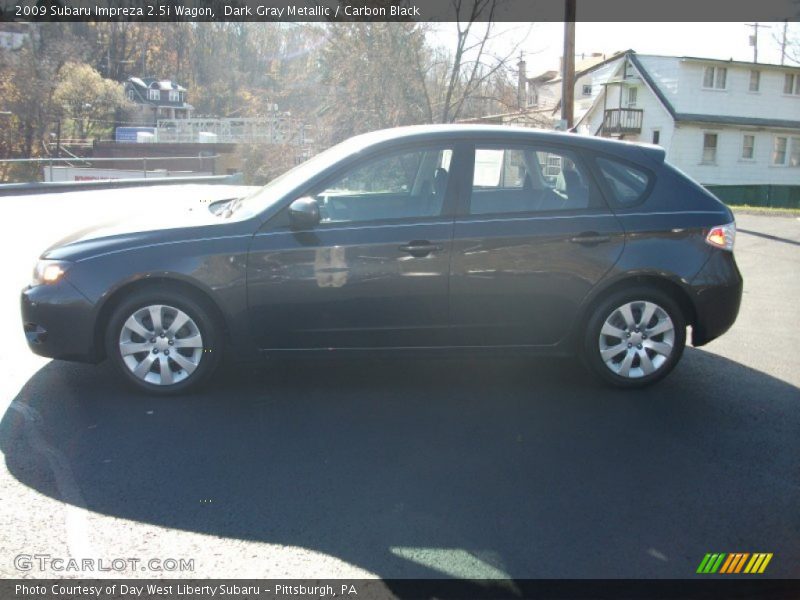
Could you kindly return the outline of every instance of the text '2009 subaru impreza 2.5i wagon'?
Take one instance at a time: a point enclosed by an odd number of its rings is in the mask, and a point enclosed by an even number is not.
[[[29,345],[38,354],[61,359],[97,362],[108,357],[126,380],[151,393],[181,393],[211,375],[224,352],[234,357],[340,351],[454,351],[465,349],[580,355],[586,367],[609,384],[636,388],[664,378],[681,358],[690,324],[693,345],[703,345],[726,331],[737,318],[743,283],[733,256],[735,225],[731,211],[707,191],[667,163],[663,149],[582,136],[507,127],[453,125],[400,128],[353,137],[284,174],[250,196],[178,212],[172,223],[163,216],[82,231],[45,251],[35,270],[33,283],[22,292],[22,318]]]

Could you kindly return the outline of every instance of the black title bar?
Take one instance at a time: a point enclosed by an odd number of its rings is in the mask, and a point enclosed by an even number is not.
[[[447,22],[460,21],[535,22],[564,21],[565,0],[237,0],[0,0],[0,20],[16,20],[37,22],[60,21],[124,21],[128,20],[160,22],[179,21],[204,22],[221,21],[306,22],[389,21]],[[800,0],[577,0],[577,22],[715,22],[800,20]]]

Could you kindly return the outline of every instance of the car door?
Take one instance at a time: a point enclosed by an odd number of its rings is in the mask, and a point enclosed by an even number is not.
[[[455,200],[450,174],[455,162],[453,144],[427,144],[374,155],[340,170],[308,193],[318,203],[322,222],[308,230],[293,230],[285,212],[270,220],[254,237],[248,260],[248,304],[255,341],[261,349],[295,349],[399,347],[435,346],[447,344],[448,316],[448,280],[452,241]]]
[[[620,257],[624,244],[624,230],[604,201],[591,175],[578,154],[565,148],[528,144],[476,144],[472,158],[472,186],[461,202],[455,226],[451,270],[451,319],[455,344],[469,346],[502,345],[553,345],[563,339],[578,318],[579,305],[593,286],[599,282]]]

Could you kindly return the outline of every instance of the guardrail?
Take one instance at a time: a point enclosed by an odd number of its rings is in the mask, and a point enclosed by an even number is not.
[[[95,190],[168,185],[195,184],[211,184],[244,185],[243,177],[241,173],[231,175],[184,177],[170,177],[156,178],[107,180],[72,182],[44,182],[0,184],[0,196],[11,196],[65,192],[87,190]]]
[[[40,165],[49,169],[50,180],[53,180],[53,169],[55,165],[62,164],[69,166],[94,167],[96,163],[137,163],[142,166],[135,171],[141,171],[143,178],[148,179],[148,166],[152,168],[165,161],[199,161],[199,170],[203,171],[208,166],[213,172],[216,158],[220,158],[220,154],[211,154],[204,156],[159,156],[137,157],[59,157],[4,159],[0,159],[0,165],[9,164],[31,165],[35,166]],[[150,177],[154,176],[151,170]]]

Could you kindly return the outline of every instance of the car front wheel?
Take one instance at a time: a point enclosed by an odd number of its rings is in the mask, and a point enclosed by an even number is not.
[[[592,371],[606,381],[616,386],[626,388],[644,387],[665,377],[676,365],[684,350],[686,338],[686,321],[680,308],[670,296],[657,289],[643,287],[623,291],[613,294],[598,304],[591,313],[586,330],[583,347],[584,359]]]
[[[108,356],[126,379],[139,389],[155,394],[166,395],[184,392],[210,375],[218,363],[219,353],[217,349],[218,329],[206,308],[193,298],[173,290],[145,291],[134,294],[115,309],[109,321],[106,333],[106,348]]]

